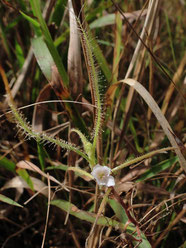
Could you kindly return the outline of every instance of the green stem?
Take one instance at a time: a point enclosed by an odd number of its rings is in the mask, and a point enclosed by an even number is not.
[[[44,133],[37,133],[32,130],[32,129],[21,116],[18,112],[14,105],[11,104],[10,106],[14,115],[15,118],[18,125],[23,131],[25,133],[29,136],[33,138],[39,142],[45,142],[45,141],[53,144],[58,145],[64,149],[70,150],[75,152],[85,159],[89,162],[89,160],[88,156],[76,147],[69,143],[60,139],[58,139],[48,136]]]
[[[113,169],[112,168],[112,173],[115,173],[120,170],[126,167],[138,162],[148,158],[158,153],[162,153],[170,150],[174,150],[176,148],[172,147],[167,147],[169,148],[164,148],[154,151],[150,152],[146,154],[136,158],[128,161],[118,166]]]
[[[93,146],[93,153],[95,153],[98,135],[99,135],[101,124],[101,116],[102,114],[101,101],[99,89],[99,83],[97,70],[95,65],[93,53],[93,49],[97,49],[92,47],[91,41],[89,41],[89,38],[82,25],[78,19],[77,21],[78,23],[82,33],[82,43],[84,51],[85,58],[89,76],[89,80],[92,87],[93,95],[93,101],[95,101],[96,109],[96,116],[95,120],[96,120],[94,133]]]

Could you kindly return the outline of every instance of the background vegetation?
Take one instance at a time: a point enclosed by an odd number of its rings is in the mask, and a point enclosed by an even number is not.
[[[25,0],[6,1],[2,0],[0,7],[0,48],[0,92],[1,96],[0,133],[0,202],[0,243],[2,247],[152,247],[186,247],[185,208],[185,175],[186,167],[185,154],[186,130],[185,126],[186,114],[185,104],[186,88],[185,68],[186,60],[185,48],[186,40],[184,35],[186,22],[184,1],[165,1],[161,0],[137,1],[114,1],[94,0],[83,3],[79,1],[72,1],[73,7],[64,0],[41,1],[37,0]],[[97,163],[110,167],[116,184],[114,188],[98,187],[91,174],[92,169]],[[160,114],[157,109],[156,103],[162,109]]]

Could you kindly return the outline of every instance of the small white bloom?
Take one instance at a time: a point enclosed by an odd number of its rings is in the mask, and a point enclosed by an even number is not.
[[[113,186],[115,185],[115,181],[113,176],[110,176],[111,170],[110,168],[106,166],[102,166],[98,164],[93,168],[93,169],[91,173],[93,177],[94,177],[98,184],[99,185],[104,185],[108,187]]]

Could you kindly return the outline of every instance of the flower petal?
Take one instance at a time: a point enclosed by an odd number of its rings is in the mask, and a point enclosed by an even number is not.
[[[93,167],[93,169],[91,173],[94,178],[98,177],[97,176],[98,171],[100,170],[102,166],[101,167],[98,163],[97,165]]]
[[[108,180],[107,179],[103,180],[98,180],[100,179],[95,178],[98,185],[105,185],[106,187]]]
[[[93,168],[93,169],[91,173],[92,175],[95,179],[99,186],[100,185],[104,185],[108,187],[116,185],[115,184],[115,182],[114,177],[110,176],[111,170],[108,166],[102,166],[98,164]]]
[[[101,166],[104,170],[104,172],[105,176],[109,176],[111,172],[111,169],[107,166]]]
[[[107,182],[106,186],[108,187],[113,186],[115,186],[115,180],[113,176],[109,176]]]

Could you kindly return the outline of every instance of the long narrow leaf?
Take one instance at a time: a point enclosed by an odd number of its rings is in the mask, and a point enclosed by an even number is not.
[[[82,220],[84,220],[88,222],[93,223],[96,221],[96,214],[90,213],[79,209],[74,205],[69,202],[62,200],[53,200],[55,201],[51,201],[51,205],[53,205],[59,208],[64,211],[69,213],[74,216]],[[111,226],[117,230],[118,228],[124,230],[125,230],[125,225],[122,223],[112,219],[105,216],[99,216],[97,220],[97,224],[103,226]],[[138,247],[141,248],[151,248],[151,246],[149,242],[147,240],[144,234],[141,234],[142,241],[139,245]],[[130,224],[126,226],[126,231],[131,234],[136,231],[134,226]],[[138,235],[134,234],[132,234],[136,237]]]
[[[163,161],[160,163],[154,166],[148,170],[137,180],[135,181],[138,182],[143,181],[147,179],[152,178],[154,176],[158,175],[158,173],[159,173],[170,167],[176,162],[178,161],[178,157],[176,155],[176,157]]]
[[[130,78],[122,80],[119,82],[125,83],[129,85],[135,89],[143,98],[150,108],[156,117],[163,129],[169,140],[171,144],[175,149],[175,151],[179,158],[180,163],[184,170],[186,171],[186,161],[180,150],[180,148],[177,143],[173,134],[174,134],[172,129],[168,122],[162,113],[159,107],[153,98],[150,94],[140,83],[133,79],[128,79]]]
[[[13,200],[1,194],[0,195],[0,201],[5,202],[5,203],[19,207],[24,207]]]
[[[43,17],[40,9],[40,5],[38,0],[30,0],[32,8],[34,13],[38,19],[39,23],[40,23],[43,34],[49,50],[53,59],[54,60],[60,74],[62,78],[64,85],[67,85],[68,83],[68,77],[65,69],[62,63],[61,59],[55,46],[54,45],[53,41],[47,26]]]
[[[5,157],[0,157],[0,167],[2,167],[8,170],[15,172],[15,167],[16,167],[15,163]]]
[[[49,82],[52,80],[52,66],[56,65],[50,53],[48,48],[43,40],[43,38],[41,37],[39,37],[37,38],[32,39],[32,46],[34,53],[34,54],[41,69],[43,73]]]

